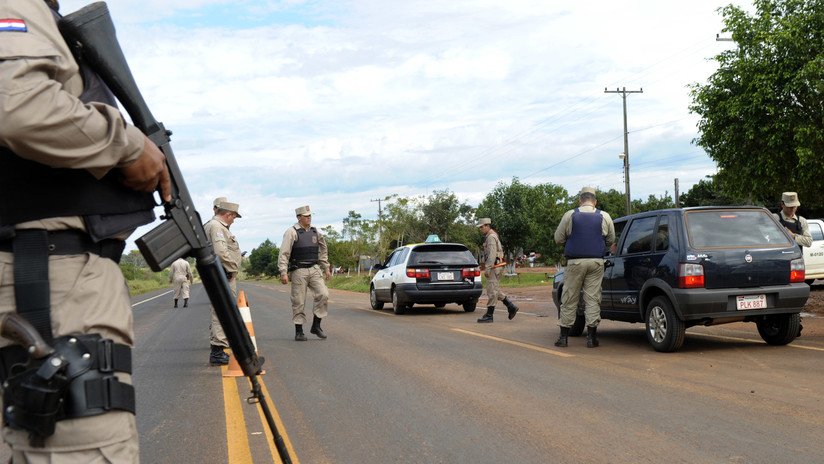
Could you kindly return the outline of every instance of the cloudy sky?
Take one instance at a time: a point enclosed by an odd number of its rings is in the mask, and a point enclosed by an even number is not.
[[[462,200],[476,206],[496,183],[517,177],[528,184],[551,182],[576,192],[583,184],[623,191],[623,123],[621,94],[605,93],[604,89],[644,90],[627,96],[631,185],[633,199],[673,192],[674,179],[679,177],[681,193],[715,170],[715,164],[695,144],[697,117],[689,113],[689,83],[704,82],[716,68],[710,58],[732,44],[714,40],[723,27],[718,8],[731,2],[700,0],[685,2],[630,0],[625,2],[525,0],[386,1],[382,0],[110,0],[109,5],[125,55],[154,116],[174,132],[172,145],[198,209],[207,220],[214,196],[226,196],[240,204],[243,216],[232,227],[243,249],[249,251],[267,238],[279,243],[285,228],[294,222],[294,208],[306,204],[313,206],[315,226],[339,225],[350,209],[376,219],[378,197],[428,195],[434,190],[450,189]],[[63,14],[79,9],[88,0],[61,0]]]

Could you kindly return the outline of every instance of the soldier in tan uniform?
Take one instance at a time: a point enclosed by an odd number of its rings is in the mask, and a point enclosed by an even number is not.
[[[604,253],[615,241],[614,224],[609,214],[596,208],[597,202],[595,188],[584,187],[579,194],[579,207],[565,213],[555,231],[554,238],[557,244],[564,245],[564,255],[567,261],[564,277],[564,287],[561,299],[561,312],[559,321],[560,335],[554,346],[564,347],[568,346],[568,334],[575,320],[581,292],[583,290],[587,330],[587,347],[592,348],[599,346],[597,338],[597,327],[600,321],[601,286],[604,272]]]
[[[805,218],[796,214],[798,208],[801,204],[796,192],[784,192],[782,195],[781,210],[778,214],[774,214],[777,220],[784,226],[794,239],[799,247],[808,247],[812,246],[812,236],[810,232],[809,226]]]
[[[278,259],[278,267],[282,284],[291,283],[291,298],[296,341],[308,340],[303,331],[306,318],[304,311],[307,289],[313,292],[313,321],[310,332],[322,339],[328,338],[321,328],[321,320],[327,315],[328,291],[325,281],[331,277],[330,265],[328,261],[328,251],[325,238],[316,228],[311,226],[311,211],[309,206],[303,206],[295,209],[298,222],[284,232]]]
[[[170,266],[169,282],[174,284],[174,308],[178,308],[178,300],[183,297],[184,301],[183,308],[188,307],[188,302],[190,294],[190,285],[193,281],[193,274],[192,274],[189,262],[183,258],[179,258]]]
[[[64,405],[69,417],[57,419],[53,435],[37,437],[29,435],[29,420],[44,421],[53,414],[28,415],[44,413],[13,393],[19,388],[26,388],[15,380],[31,371],[9,375],[8,366],[28,359],[24,349],[0,338],[0,381],[8,381],[3,400],[3,439],[10,448],[13,462],[47,462],[78,463],[99,462],[103,455],[113,462],[139,462],[137,429],[135,424],[130,347],[134,344],[130,297],[118,264],[126,239],[137,226],[153,221],[151,193],[159,187],[163,201],[171,201],[169,176],[163,153],[120,114],[114,100],[94,73],[82,74],[56,26],[57,3],[38,0],[0,0],[0,125],[0,313],[16,312],[28,319],[58,352],[85,353],[95,367],[101,353],[112,361],[112,372],[93,367],[69,383]],[[83,386],[107,387],[96,393]]]
[[[504,272],[504,251],[497,232],[492,227],[491,218],[481,218],[478,223],[478,228],[484,235],[483,253],[480,264],[486,278],[487,306],[487,313],[476,321],[480,323],[489,323],[493,322],[493,315],[497,301],[502,301],[507,308],[508,312],[508,317],[511,321],[515,316],[519,309],[500,288],[500,279]]]
[[[237,296],[237,275],[240,269],[242,257],[239,245],[235,237],[229,230],[235,219],[243,217],[239,214],[239,204],[224,201],[218,204],[215,216],[205,224],[204,229],[213,247],[215,253],[221,261],[234,296]],[[221,365],[228,364],[229,358],[224,349],[229,347],[228,340],[212,306],[211,313],[210,338],[211,347],[210,358],[210,365]]]

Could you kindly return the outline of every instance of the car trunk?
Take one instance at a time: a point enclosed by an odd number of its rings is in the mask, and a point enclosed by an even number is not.
[[[705,288],[740,288],[788,284],[790,275],[790,260],[793,255],[786,253],[787,249],[746,250],[742,249],[715,251],[707,253],[707,258],[703,261],[705,284]]]

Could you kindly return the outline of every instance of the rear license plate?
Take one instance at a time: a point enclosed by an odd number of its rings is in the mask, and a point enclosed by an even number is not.
[[[767,308],[767,302],[765,294],[761,294],[757,295],[753,295],[737,296],[736,298],[737,310],[741,310],[762,309]]]
[[[437,275],[437,280],[440,281],[453,281],[454,279],[454,273],[452,272],[438,272]]]

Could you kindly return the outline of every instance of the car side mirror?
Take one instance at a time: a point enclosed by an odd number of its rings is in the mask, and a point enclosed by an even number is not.
[[[374,266],[373,264],[372,270],[376,270],[374,271],[385,269],[385,266],[381,264],[375,264]]]

